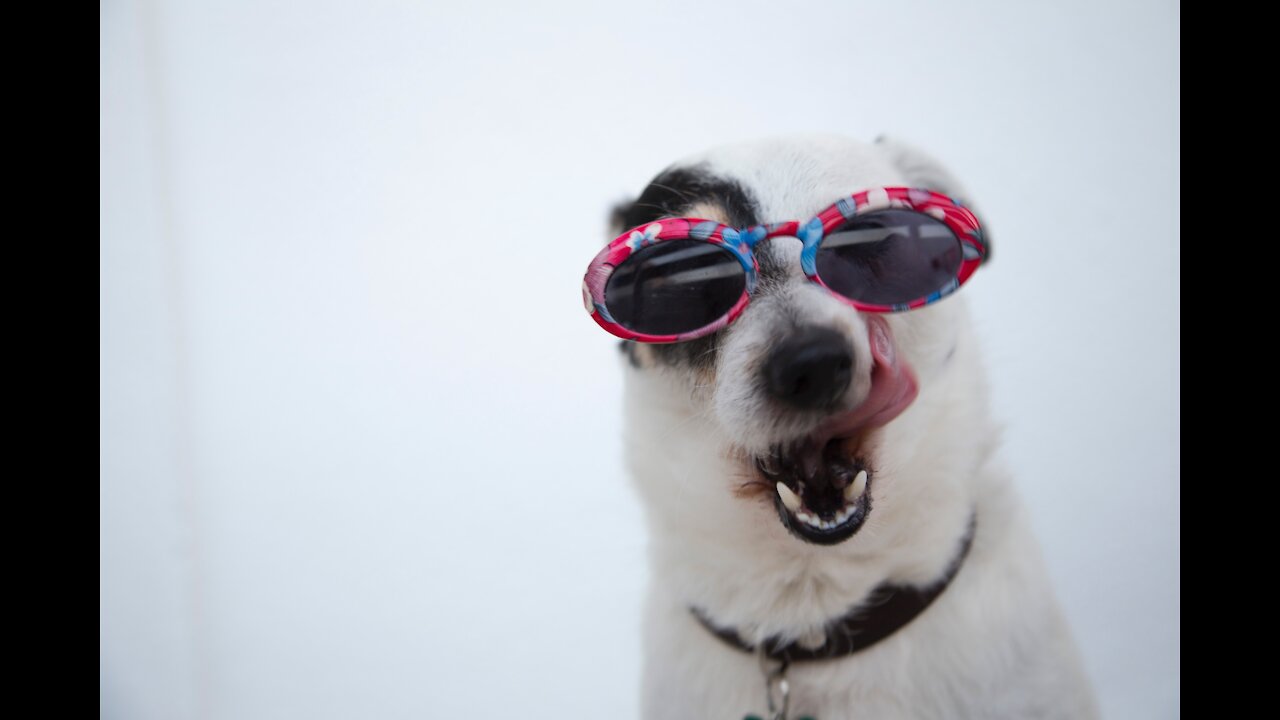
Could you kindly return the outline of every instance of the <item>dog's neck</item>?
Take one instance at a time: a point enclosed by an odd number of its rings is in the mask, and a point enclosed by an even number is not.
[[[966,560],[973,542],[977,518],[976,513],[971,517],[968,530],[960,541],[950,565],[941,577],[924,587],[883,585],[876,589],[866,601],[852,608],[841,617],[830,620],[822,632],[792,640],[776,636],[757,643],[745,641],[739,629],[720,625],[704,611],[695,607],[691,608],[692,614],[709,632],[731,647],[750,654],[762,653],[770,659],[783,664],[837,659],[866,650],[905,627],[921,614],[948,588]]]

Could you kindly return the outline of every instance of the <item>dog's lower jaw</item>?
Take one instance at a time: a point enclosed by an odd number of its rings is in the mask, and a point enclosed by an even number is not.
[[[750,642],[777,636],[796,638],[818,630],[856,605],[882,584],[927,584],[944,574],[953,558],[958,541],[965,534],[973,504],[964,487],[954,486],[944,490],[949,499],[937,498],[931,521],[924,528],[894,521],[903,516],[904,505],[924,502],[909,488],[895,487],[898,479],[886,473],[881,486],[871,488],[880,497],[864,499],[876,505],[863,530],[837,545],[822,545],[796,538],[779,520],[778,510],[769,502],[756,497],[748,501],[730,500],[742,513],[728,523],[650,516],[651,554],[654,578],[661,576],[682,605],[703,608],[716,624],[746,631]]]

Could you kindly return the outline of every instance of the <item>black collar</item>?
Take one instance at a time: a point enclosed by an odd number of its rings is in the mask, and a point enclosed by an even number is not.
[[[815,648],[809,648],[794,642],[783,643],[776,637],[766,639],[763,644],[769,658],[786,664],[798,662],[840,658],[862,651],[893,634],[916,618],[947,588],[958,572],[970,550],[976,525],[976,513],[971,519],[958,551],[943,576],[936,582],[925,588],[891,585],[879,585],[866,599],[843,616],[827,623],[825,643]],[[691,608],[695,617],[715,636],[736,649],[755,654],[759,648],[745,643],[734,629],[716,626],[699,608]]]

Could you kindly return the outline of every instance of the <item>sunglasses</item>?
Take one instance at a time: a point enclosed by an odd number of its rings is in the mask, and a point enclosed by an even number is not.
[[[602,328],[623,339],[653,343],[673,343],[702,337],[729,325],[743,312],[756,288],[759,267],[752,249],[766,238],[793,236],[802,241],[801,266],[807,278],[862,312],[904,312],[936,301],[958,289],[987,257],[988,246],[976,216],[953,198],[925,189],[890,187],[860,192],[840,200],[805,223],[794,221],[740,228],[695,218],[666,218],[639,226],[615,238],[590,263],[583,283],[585,308]]]

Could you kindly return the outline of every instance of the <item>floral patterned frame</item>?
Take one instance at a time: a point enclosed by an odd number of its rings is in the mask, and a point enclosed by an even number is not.
[[[794,236],[802,241],[801,266],[806,276],[844,302],[860,311],[881,313],[906,311],[932,303],[954,292],[970,277],[987,256],[989,247],[977,217],[954,198],[926,189],[899,187],[887,187],[861,191],[838,201],[806,222],[791,221],[741,228],[735,228],[715,221],[692,218],[664,218],[628,230],[609,243],[590,263],[583,284],[584,305],[591,316],[602,328],[623,339],[653,343],[669,343],[695,339],[716,332],[734,321],[745,309],[756,286],[758,266],[752,249],[762,240],[779,236]],[[903,304],[879,305],[849,299],[827,287],[816,271],[816,255],[825,235],[856,215],[891,208],[913,210],[940,220],[950,228],[962,247],[962,259],[955,277],[943,287],[926,296]],[[692,239],[722,246],[740,262],[746,275],[745,287],[741,296],[725,315],[705,326],[680,334],[656,335],[635,332],[620,325],[610,316],[605,303],[605,290],[613,270],[642,248],[667,241]]]

